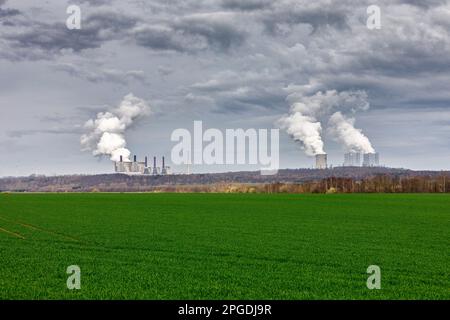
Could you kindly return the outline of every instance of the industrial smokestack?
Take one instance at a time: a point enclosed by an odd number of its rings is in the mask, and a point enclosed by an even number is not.
[[[162,160],[162,169],[166,168],[165,167],[165,159],[163,155]]]
[[[153,157],[153,165],[152,174],[154,175],[158,175],[158,170],[156,166],[156,157]]]
[[[327,167],[327,154],[318,154],[314,157],[316,157],[316,169],[326,169]]]
[[[123,162],[123,156],[121,154],[120,158],[120,162]]]
[[[149,157],[145,156],[145,167],[148,167],[148,158]]]
[[[137,162],[137,157],[138,156],[134,155],[134,162]]]

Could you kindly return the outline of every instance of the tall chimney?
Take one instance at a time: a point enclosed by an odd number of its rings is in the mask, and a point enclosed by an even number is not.
[[[156,157],[154,157],[153,160],[153,167],[156,168]]]
[[[134,162],[137,162],[137,157],[138,156],[134,155]]]
[[[162,167],[164,170],[165,166],[165,159],[163,155],[162,160]]]
[[[121,154],[120,158],[120,162],[123,162],[123,156]]]
[[[145,158],[145,167],[148,167],[148,159],[146,155]]]

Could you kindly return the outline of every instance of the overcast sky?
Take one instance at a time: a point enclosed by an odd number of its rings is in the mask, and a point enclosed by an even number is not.
[[[169,155],[174,143],[170,141],[170,133],[177,128],[193,129],[193,120],[202,120],[205,127],[220,128],[276,128],[276,120],[289,112],[292,95],[312,95],[330,90],[366,92],[370,108],[354,114],[355,124],[370,140],[385,166],[418,169],[450,169],[450,3],[444,0],[314,1],[304,0],[150,0],[86,0],[10,1],[0,0],[0,151],[3,156],[0,176],[112,172],[113,168],[108,158],[99,159],[81,150],[80,141],[84,123],[98,113],[116,107],[129,92],[149,103],[153,113],[126,131],[127,147],[140,156]],[[311,167],[314,160],[304,154],[301,144],[280,131],[280,160],[282,168]],[[338,165],[343,162],[343,148],[323,129],[323,140],[331,163]],[[69,4],[79,5],[82,13],[81,30],[68,30],[66,9]],[[376,3],[381,9],[381,30],[369,30],[366,25],[367,7]],[[196,167],[196,172],[253,169],[246,166],[236,167]]]

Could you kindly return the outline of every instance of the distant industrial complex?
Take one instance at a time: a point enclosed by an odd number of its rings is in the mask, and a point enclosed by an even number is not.
[[[162,163],[161,167],[157,167],[157,158],[153,157],[153,166],[148,166],[148,157],[146,156],[143,161],[137,161],[137,156],[134,154],[133,161],[125,160],[124,161],[122,155],[119,161],[114,162],[115,173],[135,174],[140,175],[168,175],[172,174],[171,168],[165,164],[165,157],[162,157]],[[379,167],[379,153],[364,153],[350,152],[344,154],[344,160],[343,167]],[[328,165],[327,154],[317,154],[315,157],[315,169],[326,169],[332,167]],[[189,168],[188,173],[189,175]]]
[[[379,153],[366,153],[362,154],[362,164],[361,161],[361,153],[353,152],[349,152],[344,155],[344,161],[343,166],[346,167],[380,167],[379,160]],[[317,154],[315,158],[316,160],[316,169],[324,169],[328,168],[327,158],[327,154]]]
[[[170,167],[165,165],[165,159],[166,158],[162,157],[162,166],[157,168],[157,161],[155,156],[153,159],[153,167],[148,166],[148,159],[146,155],[144,162],[138,162],[135,154],[133,161],[124,161],[122,156],[120,156],[120,161],[114,162],[115,170],[116,173],[134,174],[151,175],[168,175],[172,173]]]

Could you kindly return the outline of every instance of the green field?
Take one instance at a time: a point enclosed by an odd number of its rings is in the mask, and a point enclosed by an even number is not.
[[[428,195],[351,194],[345,195],[179,194],[0,194],[0,299],[450,299],[450,195]],[[66,286],[66,267],[77,264],[81,269],[81,290],[68,290]],[[368,290],[366,286],[367,275],[366,270],[369,265],[378,265],[381,269],[381,290]]]

